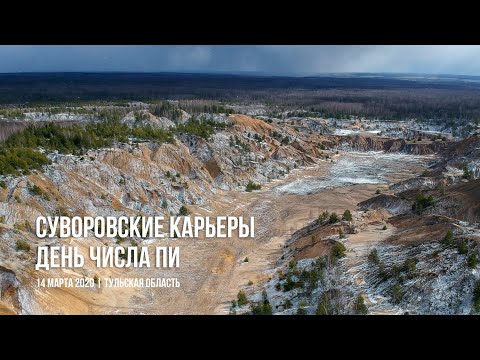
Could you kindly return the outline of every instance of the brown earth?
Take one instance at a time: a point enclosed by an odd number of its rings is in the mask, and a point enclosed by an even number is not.
[[[274,263],[281,254],[284,242],[292,233],[309,223],[325,210],[341,213],[346,209],[353,209],[358,202],[371,196],[376,191],[377,185],[357,185],[309,195],[284,195],[274,191],[274,187],[310,174],[324,175],[331,163],[325,162],[315,169],[294,170],[285,179],[268,184],[260,191],[249,193],[242,191],[221,192],[213,196],[206,206],[188,206],[192,213],[202,215],[222,214],[240,216],[256,216],[256,239],[180,239],[166,242],[181,248],[181,268],[172,270],[145,269],[141,270],[108,269],[97,269],[90,263],[86,263],[84,268],[79,272],[41,271],[37,272],[31,269],[25,277],[41,313],[83,314],[88,313],[150,313],[157,314],[190,313],[203,314],[227,312],[229,302],[234,299],[240,286],[245,285],[250,281],[260,285],[269,275]],[[92,276],[97,274],[100,278],[109,277],[154,277],[173,276],[178,278],[181,283],[181,289],[111,289],[91,290],[70,288],[35,289],[36,277]],[[85,255],[88,246],[101,245],[101,241],[94,239],[66,240],[63,244],[76,244]],[[166,240],[157,240],[150,246],[165,245]],[[247,256],[249,262],[243,262]]]
[[[389,219],[389,223],[398,229],[395,234],[386,239],[386,243],[393,244],[415,244],[442,239],[448,230],[452,228],[452,219],[441,215],[424,215],[404,214]]]
[[[101,213],[137,214],[142,206],[153,206],[156,214],[169,214],[158,203],[160,198],[184,203],[193,215],[214,217],[220,214],[256,218],[256,235],[254,239],[185,239],[155,240],[147,246],[180,246],[180,269],[97,269],[92,262],[87,262],[84,268],[76,271],[66,270],[34,271],[35,247],[41,242],[27,231],[8,225],[8,239],[23,237],[32,244],[32,250],[17,254],[11,240],[0,243],[3,258],[9,262],[31,299],[31,307],[35,313],[90,314],[173,314],[177,313],[196,314],[226,313],[231,300],[235,298],[239,289],[250,281],[259,286],[270,277],[287,239],[296,231],[313,221],[323,211],[342,213],[345,209],[355,210],[358,203],[372,197],[379,186],[366,184],[335,188],[308,195],[283,194],[274,189],[279,185],[291,182],[301,178],[326,176],[332,162],[314,159],[320,152],[317,147],[319,137],[307,139],[296,139],[284,147],[274,138],[267,139],[268,147],[257,155],[275,157],[286,162],[296,159],[300,165],[314,165],[310,168],[291,170],[287,177],[264,184],[261,190],[249,193],[242,190],[212,190],[212,180],[219,171],[233,183],[238,179],[228,169],[226,162],[220,164],[221,157],[231,159],[240,152],[228,145],[228,137],[224,136],[230,153],[217,155],[214,161],[195,158],[185,144],[140,144],[130,151],[118,148],[89,152],[83,161],[67,158],[55,166],[61,170],[51,176],[61,174],[63,182],[56,184],[45,174],[31,175],[23,181],[23,188],[17,183],[11,195],[25,193],[25,181],[36,184],[56,203],[45,209],[45,201],[36,196],[27,196],[24,202],[7,201],[12,217],[32,220],[38,215],[57,211],[59,205],[73,209],[76,215],[89,212],[92,208]],[[95,274],[101,279],[112,277],[177,277],[181,284],[180,288],[135,289],[129,288],[80,289],[76,288],[36,288],[36,279],[43,277],[93,277]],[[312,235],[301,240],[297,257],[318,256],[329,249],[320,239],[339,231],[335,225],[314,234],[314,244],[309,243]],[[235,134],[252,130],[270,136],[279,128],[262,121],[241,115],[230,116]],[[90,239],[62,240],[61,245],[76,245],[85,254],[89,246],[114,245],[108,240]],[[242,180],[248,179],[254,172],[254,165],[246,171],[243,166],[235,166]],[[195,205],[189,194],[204,196],[207,200],[201,205]],[[163,175],[167,170],[182,175],[172,180]],[[387,217],[380,212],[371,216],[370,223]],[[392,175],[391,181],[403,180],[404,176],[400,173]],[[261,147],[245,137],[241,141],[250,141],[252,146]],[[292,137],[297,135],[293,129],[288,130]],[[335,160],[342,155],[329,154]],[[190,187],[186,192],[184,182]],[[1,192],[6,199],[9,194]]]

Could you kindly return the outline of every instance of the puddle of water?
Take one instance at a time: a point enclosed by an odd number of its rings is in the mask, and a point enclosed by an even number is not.
[[[349,152],[332,166],[329,173],[326,177],[316,178],[315,177],[309,178],[299,179],[287,184],[276,187],[275,190],[282,193],[295,194],[311,194],[322,190],[359,184],[388,184],[388,176],[401,173],[413,176],[417,175],[410,169],[414,165],[420,165],[425,163],[427,159],[431,159],[431,157],[425,156],[419,156],[396,153],[372,152]]]

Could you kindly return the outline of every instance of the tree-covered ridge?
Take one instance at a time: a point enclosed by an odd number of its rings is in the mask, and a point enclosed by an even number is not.
[[[177,127],[177,132],[182,132],[187,133],[201,137],[207,139],[214,133],[217,128],[223,129],[227,126],[223,123],[217,123],[211,120],[199,120],[193,119],[184,124],[179,124]]]
[[[166,130],[154,128],[150,125],[131,127],[120,122],[117,117],[109,117],[108,119],[97,123],[91,123],[84,125],[76,124],[67,126],[63,126],[50,122],[42,126],[31,125],[23,130],[9,136],[0,146],[0,175],[10,175],[28,174],[31,169],[39,169],[51,161],[38,149],[42,149],[47,153],[55,151],[65,154],[80,155],[91,149],[110,147],[119,142],[140,141],[154,141],[164,143],[175,143],[174,135],[178,132],[189,133],[207,139],[214,133],[216,128],[222,128],[226,125],[207,120],[191,120],[185,124],[178,125],[176,129]]]
[[[176,122],[182,119],[182,110],[194,117],[198,117],[202,114],[224,114],[228,115],[233,113],[233,109],[209,100],[185,100],[176,102],[168,101],[161,101],[157,103],[150,104],[148,109],[155,116],[168,118],[175,122]]]
[[[32,169],[40,170],[42,166],[50,163],[50,160],[45,155],[38,151],[30,148],[22,147],[3,148],[0,148],[0,175],[12,175],[29,174]]]
[[[43,126],[30,126],[22,131],[12,135],[5,141],[4,145],[8,148],[18,147],[35,148],[44,148],[47,152],[56,151],[67,154],[81,154],[90,149],[94,149],[111,146],[117,142],[127,142],[129,137],[144,140],[152,140],[162,142],[173,142],[173,133],[160,129],[154,129],[149,126],[136,128],[131,128],[117,121],[110,120],[101,122],[88,124],[84,126],[76,124],[69,126],[60,126],[54,123],[48,123]]]

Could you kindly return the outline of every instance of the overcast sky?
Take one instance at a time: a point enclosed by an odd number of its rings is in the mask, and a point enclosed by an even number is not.
[[[219,46],[104,46],[100,45],[48,46],[12,46],[0,45],[0,72],[83,71],[122,71],[161,72],[165,71],[186,72],[254,72],[279,75],[311,75],[332,72],[402,72],[446,74],[480,75],[480,46],[362,46],[358,45],[346,46]]]

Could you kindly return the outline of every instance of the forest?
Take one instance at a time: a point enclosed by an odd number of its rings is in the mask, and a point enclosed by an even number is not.
[[[0,175],[12,175],[27,174],[33,169],[38,169],[51,162],[45,154],[56,151],[60,153],[80,155],[91,149],[110,147],[119,142],[155,141],[161,143],[175,143],[174,134],[179,133],[189,133],[207,139],[213,134],[216,128],[223,128],[225,124],[218,124],[208,120],[194,119],[185,124],[180,124],[174,129],[169,130],[155,129],[149,125],[132,127],[122,123],[117,119],[109,118],[100,122],[83,124],[61,124],[50,122],[40,125],[30,125],[23,129],[9,135],[0,145]]]
[[[175,133],[187,133],[208,139],[216,129],[226,126],[205,118],[205,114],[231,114],[235,105],[264,105],[268,116],[280,118],[313,116],[327,118],[345,118],[357,116],[387,120],[437,120],[452,128],[464,122],[480,122],[480,77],[414,77],[379,74],[352,74],[348,76],[286,77],[160,73],[22,73],[18,74],[0,74],[0,175],[25,173],[49,163],[46,153],[56,151],[67,154],[81,154],[90,149],[109,147],[118,142],[149,141],[173,143]],[[131,127],[119,121],[132,110],[136,118],[142,119],[143,108],[156,116],[170,118],[177,126],[167,130],[155,129],[148,125]],[[64,113],[89,115],[98,121],[58,121],[40,125],[22,121],[28,112],[55,114]],[[131,103],[143,101],[140,109]],[[187,113],[193,117],[188,121],[183,121]]]
[[[30,107],[40,104],[55,104],[68,102],[80,106],[86,102],[101,104],[104,100],[117,104],[124,104],[128,101],[160,102],[167,99],[188,102],[194,113],[220,111],[208,107],[196,106],[196,100],[212,100],[225,104],[265,104],[275,112],[292,111],[301,109],[328,117],[339,117],[351,115],[397,120],[406,118],[452,120],[480,120],[480,79],[476,77],[457,77],[437,76],[433,78],[413,78],[382,74],[372,75],[353,74],[349,76],[287,77],[163,73],[31,73],[21,74],[0,74],[0,104]],[[181,114],[173,107],[152,104],[152,110],[155,115],[176,118]]]

